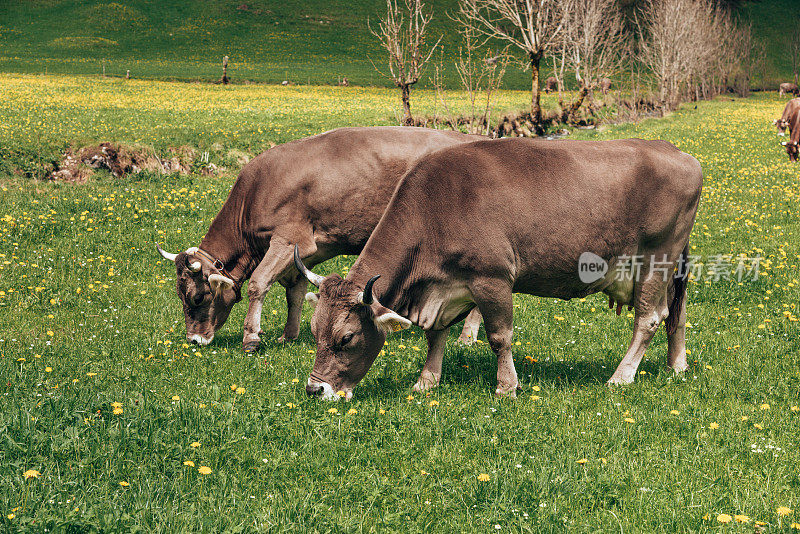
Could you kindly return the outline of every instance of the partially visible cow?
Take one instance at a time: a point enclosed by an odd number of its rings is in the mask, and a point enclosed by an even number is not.
[[[602,93],[604,95],[608,93],[612,86],[612,82],[609,78],[605,77],[600,80],[600,89]]]
[[[250,277],[248,289],[249,307],[244,326],[243,344],[246,351],[253,351],[258,347],[263,299],[276,280],[285,287],[288,307],[286,324],[280,342],[298,337],[302,303],[307,285],[305,277],[299,276],[293,264],[293,245],[300,244],[306,263],[315,265],[338,255],[359,253],[378,222],[399,180],[418,158],[432,151],[484,138],[459,133],[407,127],[376,127],[372,128],[342,128],[275,147],[256,157],[243,168],[228,197],[199,246],[177,254],[168,253],[156,245],[160,255],[176,264],[177,292],[183,306],[188,340],[204,345],[209,343],[225,322],[234,304],[240,300],[242,284]],[[476,313],[466,323],[460,341],[474,341],[481,319]]]
[[[631,383],[649,343],[662,321],[666,321],[669,365],[677,372],[685,370],[686,269],[673,270],[687,261],[689,237],[699,204],[703,173],[697,160],[664,141],[623,140],[609,141],[553,141],[515,138],[471,143],[438,151],[421,159],[402,179],[374,232],[344,279],[335,273],[325,278],[305,269],[300,257],[309,254],[302,243],[295,250],[295,265],[320,291],[306,298],[317,303],[310,326],[317,342],[317,355],[306,386],[307,393],[335,400],[338,394],[350,399],[354,386],[364,377],[384,344],[387,333],[415,324],[423,328],[428,342],[428,357],[414,389],[422,392],[439,384],[448,327],[466,316],[476,305],[482,314],[489,344],[497,357],[497,395],[515,395],[519,384],[512,357],[514,292],[569,300],[602,291],[619,304],[634,306],[634,334],[626,355],[608,382],[615,384]]]
[[[550,93],[548,92],[554,91],[558,89],[558,81],[555,77],[551,76],[552,77],[548,77],[545,81],[544,89],[545,93]]]
[[[785,130],[789,128],[793,117],[799,113],[800,113],[800,98],[795,98],[789,101],[788,101],[784,108],[782,116],[780,119],[776,119],[773,123],[778,128],[778,135],[785,135]]]
[[[800,89],[797,84],[788,82],[779,84],[779,95],[782,96],[789,94],[797,95],[800,94]]]

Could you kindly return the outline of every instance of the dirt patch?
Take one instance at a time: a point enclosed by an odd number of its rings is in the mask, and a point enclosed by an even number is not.
[[[196,173],[206,175],[217,175],[227,172],[226,168],[209,162],[209,152],[201,153],[196,149],[188,146],[172,147],[168,149],[168,155],[164,157],[158,155],[151,147],[131,146],[107,142],[98,145],[93,145],[74,150],[69,150],[64,153],[63,158],[49,175],[50,180],[77,183],[84,183],[96,170],[105,169],[118,178],[147,171],[162,174],[187,174]]]

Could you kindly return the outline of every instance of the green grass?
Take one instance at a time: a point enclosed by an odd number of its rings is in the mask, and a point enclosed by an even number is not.
[[[631,315],[614,316],[601,296],[568,302],[516,296],[515,355],[524,390],[516,401],[494,399],[495,358],[484,342],[470,349],[455,345],[455,327],[448,342],[441,387],[429,396],[409,395],[424,360],[425,338],[417,328],[394,336],[349,403],[330,404],[306,398],[302,385],[312,365],[314,346],[305,309],[299,342],[283,346],[275,344],[285,321],[284,297],[274,289],[265,301],[264,345],[255,356],[241,353],[241,326],[246,307],[240,304],[210,347],[185,347],[182,311],[173,290],[174,270],[151,249],[156,240],[173,249],[197,244],[225,198],[233,178],[140,175],[123,180],[100,175],[84,186],[43,183],[2,172],[0,181],[0,531],[193,531],[449,531],[588,532],[752,531],[757,520],[771,532],[783,532],[800,519],[798,460],[800,385],[798,281],[798,166],[789,164],[770,125],[785,102],[771,93],[744,100],[725,98],[686,107],[664,119],[575,133],[575,137],[636,137],[668,139],[703,162],[705,189],[692,241],[694,255],[760,254],[766,259],[758,282],[694,282],[689,285],[689,372],[678,378],[665,368],[666,338],[659,331],[632,386],[609,389],[605,384],[631,339]],[[193,85],[173,94],[174,121],[153,103],[173,86],[156,84],[135,97],[127,85],[65,77],[63,91],[50,77],[5,77],[0,122],[4,146],[30,152],[85,130],[87,140],[109,135],[124,142],[213,144],[217,131],[206,127],[219,119],[235,144],[259,148],[257,126],[272,129],[261,138],[281,141],[340,123],[387,123],[394,92],[332,89],[320,107],[320,90],[293,89],[268,111],[250,111],[250,94],[202,86],[220,112],[190,108],[202,99]],[[749,524],[724,527],[715,520],[719,513],[748,515]],[[102,106],[81,105],[83,92],[105,94]],[[317,271],[345,270],[353,258],[337,258]],[[24,481],[24,471],[39,470],[42,476]],[[788,517],[777,516],[780,505],[794,510]],[[113,402],[120,402],[124,413],[113,415]],[[304,126],[273,135],[298,121]]]
[[[227,54],[231,59],[230,75],[234,81],[250,80],[273,83],[290,80],[300,83],[334,84],[344,76],[357,85],[387,85],[387,81],[376,72],[370,58],[379,66],[384,65],[384,54],[367,27],[367,19],[374,21],[385,13],[383,2],[366,0],[312,0],[280,2],[272,0],[175,0],[168,2],[149,0],[131,0],[124,2],[89,0],[17,0],[0,4],[0,71],[25,73],[100,74],[105,63],[107,75],[124,76],[127,69],[137,78],[217,80],[221,77],[220,59]],[[795,0],[760,0],[743,9],[743,18],[752,21],[756,36],[768,45],[768,86],[791,76],[791,67],[786,57],[786,47],[795,10]],[[452,58],[457,54],[458,42],[456,27],[446,14],[457,11],[458,0],[437,0],[430,3],[436,16],[430,27],[431,36],[443,35],[444,54]],[[513,66],[506,77],[506,87],[523,90],[529,87],[529,74]],[[458,82],[453,71],[448,71],[446,79],[455,86]],[[429,84],[426,76],[421,85]]]

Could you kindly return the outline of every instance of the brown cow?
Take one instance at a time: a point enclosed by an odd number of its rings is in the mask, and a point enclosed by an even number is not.
[[[608,93],[612,86],[612,82],[609,78],[605,77],[600,80],[600,89],[602,93],[604,95]]]
[[[398,181],[418,158],[431,151],[484,138],[452,132],[402,127],[377,127],[373,128],[342,128],[272,148],[255,158],[243,168],[228,197],[199,246],[178,254],[170,254],[157,247],[163,257],[175,262],[177,271],[177,293],[183,304],[188,339],[199,344],[208,344],[226,320],[233,305],[241,299],[240,287],[249,278],[249,309],[245,320],[243,343],[246,352],[258,348],[263,299],[276,280],[285,287],[288,307],[286,324],[280,342],[298,337],[302,303],[307,285],[306,279],[298,274],[292,263],[293,245],[299,242],[308,265],[315,265],[338,255],[359,253],[378,222]],[[480,315],[472,315],[466,324],[460,341],[474,341],[479,327]]]
[[[550,93],[548,92],[554,91],[558,89],[558,81],[555,77],[551,76],[546,79],[544,89],[545,93]]]
[[[781,118],[772,122],[778,128],[778,135],[785,135],[785,130],[789,128],[793,117],[800,112],[800,98],[795,98],[789,101],[788,101],[784,108],[783,113]]]
[[[794,83],[787,82],[779,84],[779,96],[783,96],[787,94],[791,94],[796,95],[800,94],[800,88]]]
[[[781,143],[785,148],[791,162],[796,162],[798,159],[798,154],[800,151],[800,112],[796,111],[790,118],[788,122],[788,128],[790,131],[790,140],[786,142]]]
[[[317,302],[310,326],[317,342],[317,356],[305,389],[311,395],[351,398],[353,387],[363,378],[384,344],[386,333],[416,324],[426,330],[428,357],[414,389],[422,391],[438,385],[448,328],[477,306],[483,316],[487,337],[498,363],[496,395],[515,395],[519,384],[512,357],[513,292],[568,299],[603,291],[618,303],[634,306],[634,334],[628,350],[609,382],[615,384],[630,383],[655,332],[666,318],[669,364],[676,372],[685,370],[686,270],[672,271],[678,265],[684,265],[688,254],[688,241],[700,199],[702,171],[698,161],[664,141],[623,140],[609,141],[550,141],[515,138],[471,143],[442,150],[422,158],[402,179],[373,234],[345,279],[335,274],[323,278],[305,269],[297,253],[295,264],[321,291],[306,298]],[[626,262],[640,265],[638,278]],[[308,254],[300,243],[299,253]]]

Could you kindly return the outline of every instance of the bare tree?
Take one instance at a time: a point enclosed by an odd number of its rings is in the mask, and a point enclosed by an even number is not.
[[[466,126],[467,133],[488,135],[491,128],[491,117],[496,95],[510,59],[506,49],[499,52],[488,50],[481,56],[478,52],[480,36],[474,27],[462,25],[459,30],[463,40],[455,66],[462,88],[466,91],[470,107],[467,116],[454,113],[448,102],[444,85],[441,80],[441,67],[437,66],[434,81],[438,100],[448,117],[446,121],[451,128],[457,129],[462,125]]]
[[[526,66],[531,68],[532,74],[531,89],[531,116],[534,123],[541,123],[540,84],[540,66],[545,53],[558,39],[562,30],[563,18],[559,0],[461,0],[458,19],[464,24],[472,27],[484,36],[486,40],[498,39],[507,43],[526,54]]]
[[[794,82],[797,86],[799,82],[800,60],[800,18],[794,20],[793,28],[790,40],[788,46],[794,78]]]
[[[442,37],[429,49],[426,44],[426,33],[428,25],[432,18],[432,12],[425,12],[423,0],[403,0],[400,6],[396,0],[387,0],[387,13],[385,19],[381,20],[377,29],[370,28],[371,33],[377,37],[389,56],[388,75],[400,89],[404,116],[403,123],[411,126],[414,122],[411,112],[410,89],[419,79],[424,67],[440,42]]]
[[[575,73],[575,77],[579,85],[579,93],[570,106],[562,106],[563,120],[573,119],[585,99],[598,84],[602,78],[615,74],[620,68],[627,39],[624,29],[624,16],[616,0],[562,0],[564,17],[562,37],[560,65],[560,75],[567,68]]]

